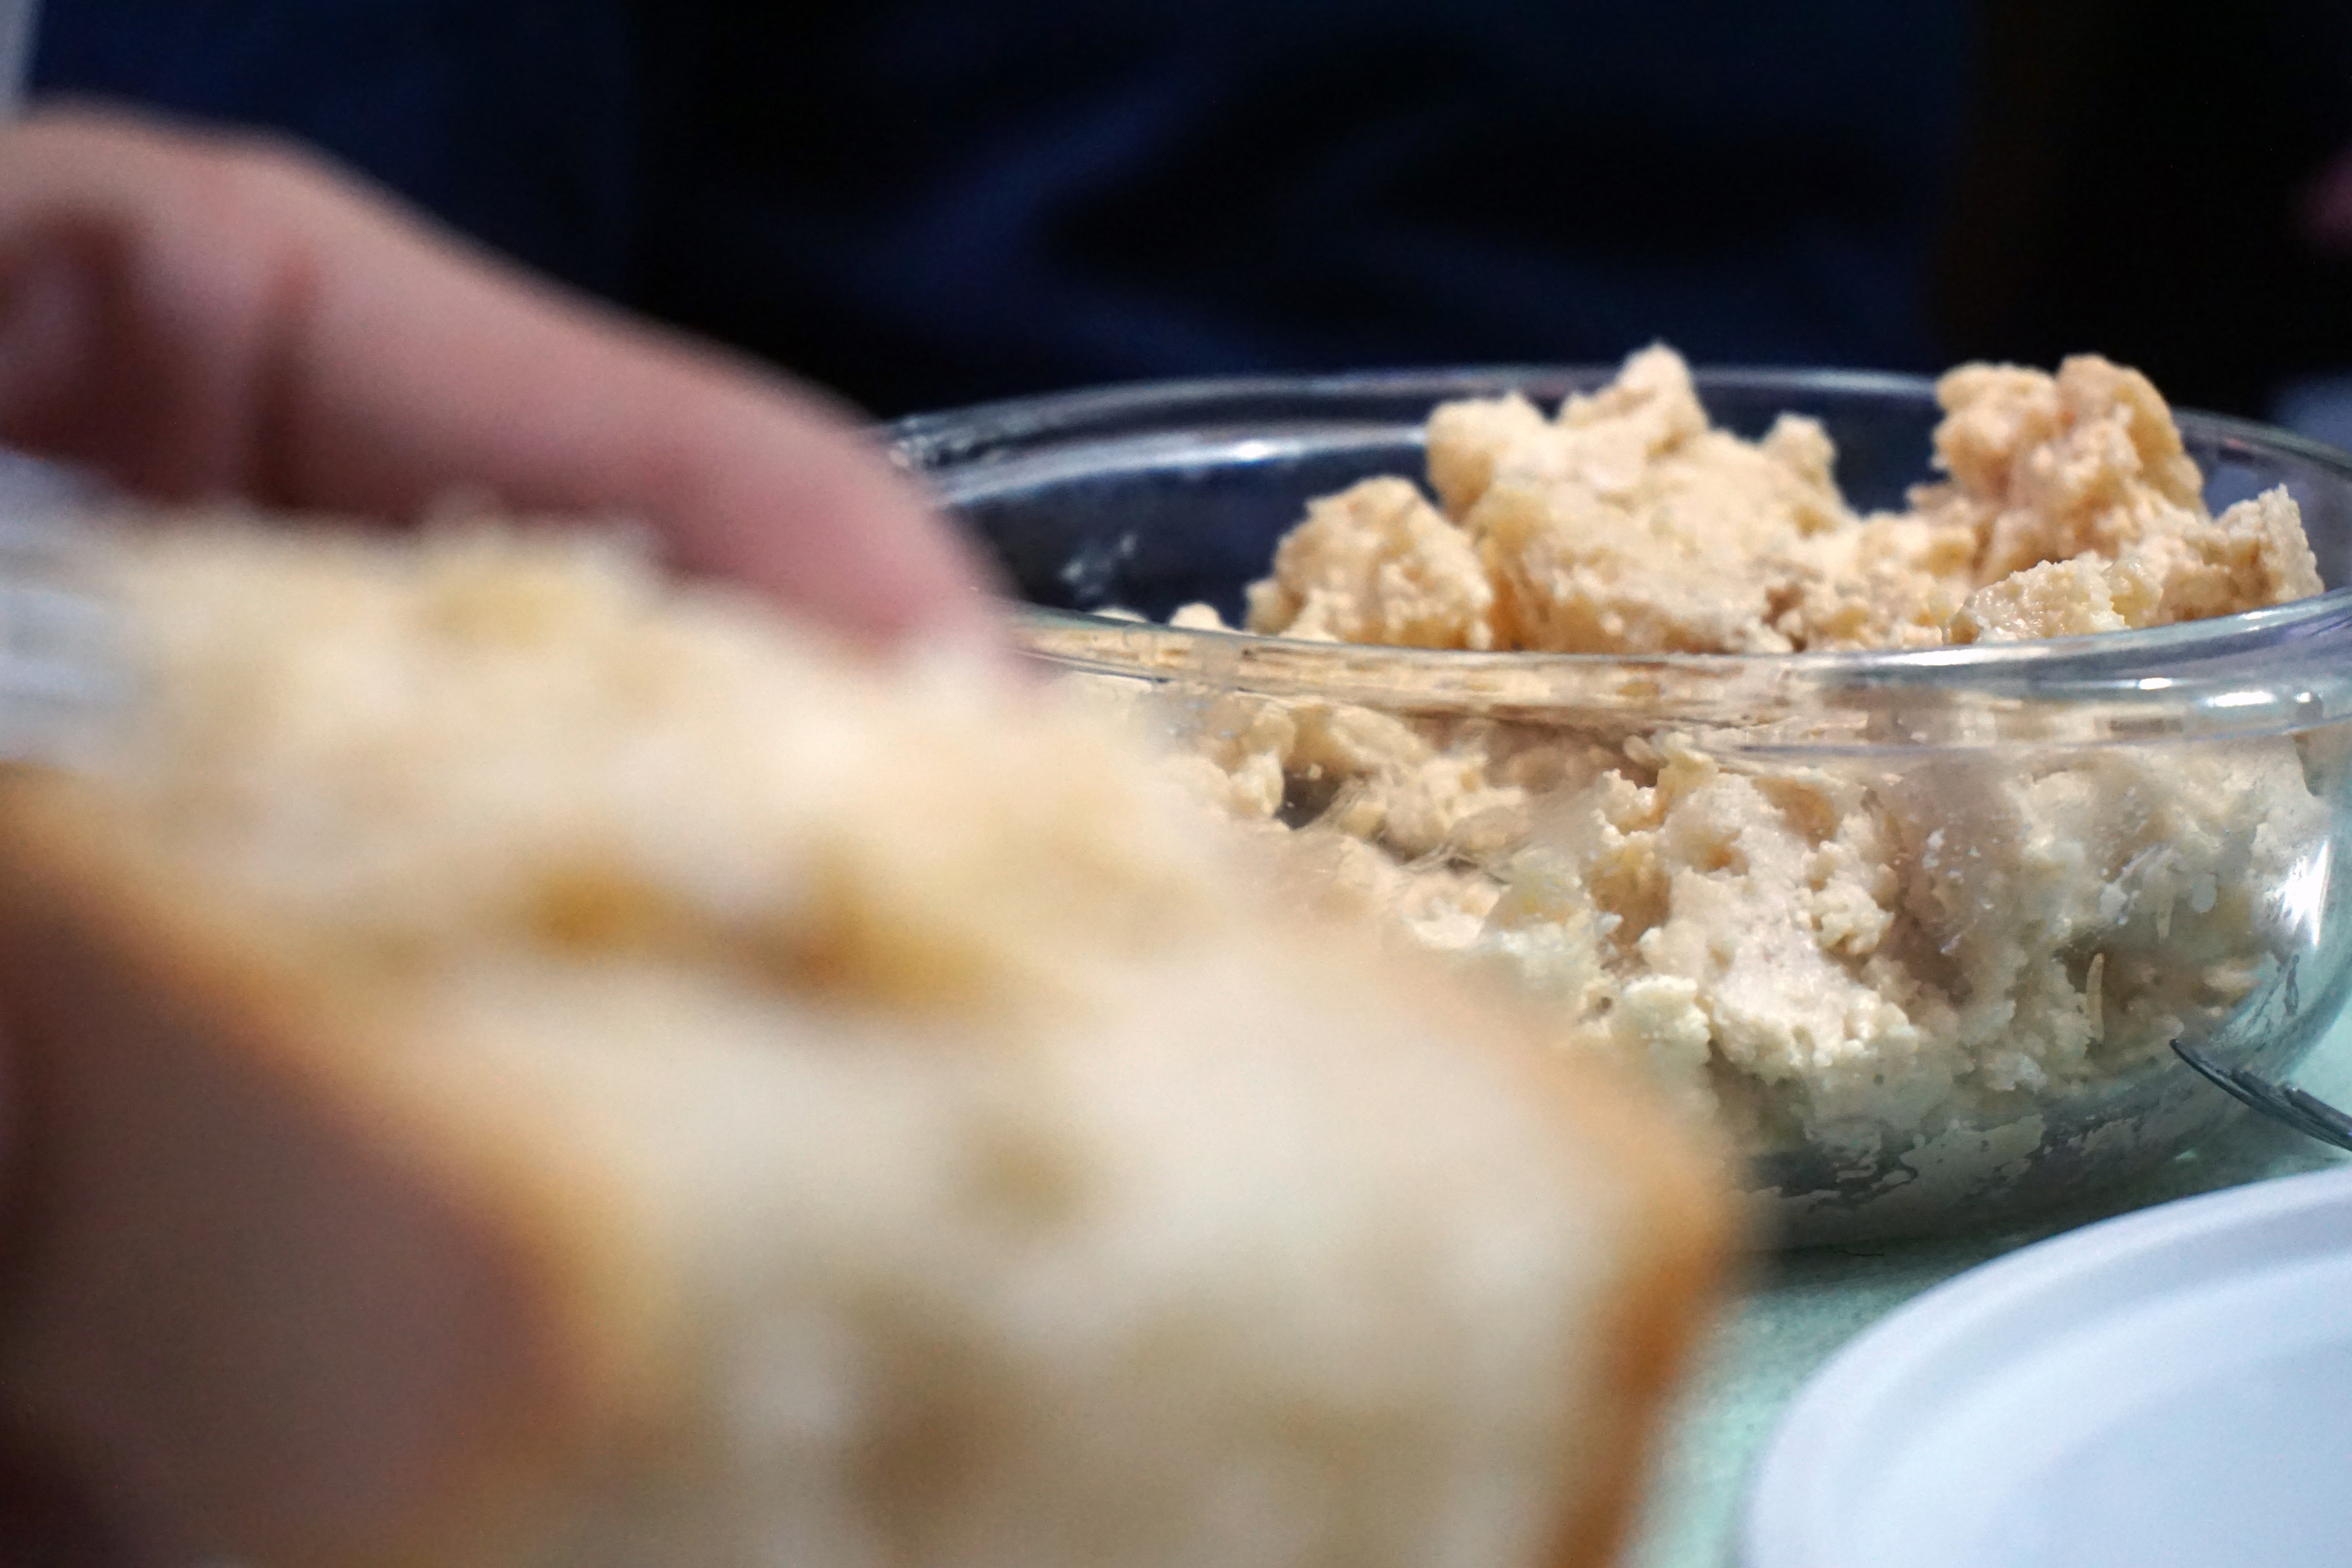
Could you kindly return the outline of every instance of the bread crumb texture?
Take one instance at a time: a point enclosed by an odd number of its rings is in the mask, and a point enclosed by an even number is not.
[[[1891,752],[1805,766],[1759,760],[1689,733],[1615,723],[1406,716],[1315,700],[1226,693],[1178,712],[1179,772],[1206,797],[1287,843],[1320,897],[1387,912],[1423,944],[1511,974],[1547,1001],[1559,1037],[1580,1051],[1638,1062],[1759,1149],[1902,1144],[1958,1122],[1998,1122],[2147,1063],[2175,1037],[2200,1038],[2280,969],[2265,895],[2325,848],[2328,820],[2291,738],[2074,749]],[[2294,500],[2279,489],[2210,515],[2168,409],[2144,375],[2085,355],[2056,372],[1969,365],[1937,383],[1937,481],[1915,489],[1907,511],[1857,516],[1834,485],[1831,440],[1812,419],[1786,415],[1755,442],[1710,427],[1682,360],[1662,346],[1633,354],[1612,384],[1546,414],[1518,395],[1442,405],[1427,422],[1427,489],[1383,477],[1313,503],[1247,597],[1249,632],[1423,647],[1627,655],[1925,647],[2147,627],[2282,604],[2322,590]]]
[[[135,717],[91,773],[136,862],[215,911],[218,945],[338,986],[347,1023],[313,1041],[361,1079],[397,1081],[413,1121],[446,1121],[580,1181],[573,1226],[596,1265],[571,1285],[608,1359],[639,1368],[637,1402],[568,1444],[555,1480],[421,1536],[415,1559],[443,1563],[885,1565],[1544,1566],[1605,1560],[1633,1491],[1644,1430],[1694,1317],[1726,1221],[1699,1163],[1605,1079],[1572,1073],[1493,1014],[1286,910],[1257,857],[1087,706],[942,654],[871,666],[720,590],[675,591],[624,544],[522,528],[447,528],[416,541],[226,522],[125,531],[110,569],[142,679]],[[1210,762],[1246,795],[1246,754],[1442,755],[1381,721],[1275,719]],[[1433,569],[1400,626],[1466,615]],[[656,1310],[598,1315],[625,1281]],[[1424,836],[1470,805],[1427,799]],[[1382,523],[1407,552],[1423,519]],[[350,1541],[316,1560],[374,1561]]]

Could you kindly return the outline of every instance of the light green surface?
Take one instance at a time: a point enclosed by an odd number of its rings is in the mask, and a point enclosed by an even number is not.
[[[1782,1409],[1810,1375],[1849,1340],[1907,1300],[1980,1262],[2088,1221],[2188,1194],[2347,1163],[2350,1157],[2250,1114],[2143,1183],[2098,1205],[2064,1211],[2023,1228],[1963,1238],[1813,1250],[1766,1261],[1759,1279],[1733,1308],[1712,1339],[1670,1432],[1647,1516],[1626,1557],[1626,1568],[1725,1568],[1736,1561],[1736,1524],[1748,1480]],[[2352,1109],[2352,1015],[2346,1016],[2294,1079],[2325,1098]]]

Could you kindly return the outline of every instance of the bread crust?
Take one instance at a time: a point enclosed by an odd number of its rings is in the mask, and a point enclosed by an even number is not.
[[[1587,1452],[1580,1484],[1569,1493],[1580,1500],[1563,1522],[1556,1568],[1611,1568],[1637,1521],[1673,1402],[1738,1258],[1738,1217],[1727,1169],[1693,1146],[1687,1130],[1667,1127],[1652,1097],[1620,1082],[1604,1068],[1556,1056],[1575,1081],[1565,1087],[1566,1121],[1580,1139],[1623,1174],[1635,1208],[1626,1230],[1633,1241],[1609,1306],[1592,1326],[1596,1342],[1609,1349],[1591,1390],[1591,1420],[1614,1435],[1609,1443]]]
[[[24,771],[0,777],[0,990],[24,1065],[19,1280],[0,1322],[0,1387],[14,1407],[76,1436],[83,1460],[198,1536],[189,1544],[277,1563],[358,1567],[537,1561],[563,1534],[565,1512],[658,1416],[667,1303],[629,1251],[624,1197],[596,1192],[597,1175],[522,1114],[487,1120],[438,1052],[405,1050],[389,998],[302,956],[300,933],[261,930],[212,890],[175,882],[131,824],[85,786]],[[1584,1419],[1606,1436],[1582,1448],[1550,1560],[1559,1568],[1603,1568],[1636,1515],[1652,1439],[1721,1269],[1731,1214],[1717,1181],[1643,1098],[1601,1070],[1515,1040],[1496,1036],[1627,1207]],[[1431,1027],[1477,1049],[1494,1020],[1435,990],[1413,998]]]
[[[138,830],[77,784],[20,769],[0,777],[0,996],[18,1067],[18,1205],[11,1236],[14,1276],[0,1324],[0,1392],[21,1418],[68,1436],[81,1462],[157,1530],[271,1563],[369,1565],[439,1562],[461,1541],[468,1560],[517,1561],[514,1500],[563,1488],[592,1458],[637,1377],[628,1268],[583,1219],[596,1205],[575,1186],[560,1192],[526,1125],[487,1139],[450,1102],[387,1070],[400,1045],[365,992],[284,959],[204,889],[181,886],[137,848]]]

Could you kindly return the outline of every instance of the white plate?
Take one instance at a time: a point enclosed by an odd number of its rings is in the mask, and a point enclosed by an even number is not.
[[[2352,1562],[2352,1169],[2206,1194],[2088,1226],[1971,1271],[1907,1305],[1840,1352],[1804,1389],[1782,1419],[1756,1476],[1739,1540],[1744,1568],[2114,1568],[2246,1563],[2270,1568],[2343,1568]]]

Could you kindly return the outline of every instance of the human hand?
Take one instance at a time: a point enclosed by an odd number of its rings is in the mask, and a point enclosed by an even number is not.
[[[2300,228],[2305,241],[2316,250],[2337,258],[2352,252],[2352,147],[2339,150],[2307,183],[2303,191]]]
[[[485,492],[516,510],[634,517],[652,526],[683,566],[743,578],[856,635],[872,638],[993,636],[984,571],[840,411],[819,395],[717,350],[623,317],[480,256],[298,152],[282,146],[83,111],[39,114],[0,135],[0,443],[85,465],[129,490],[174,501],[234,496],[270,506],[408,519],[452,490]],[[93,1565],[175,1562],[175,1544],[109,1496],[108,1480],[34,1432],[0,1429],[0,1563]],[[0,1175],[14,1176],[23,1143],[8,1136],[15,1103],[0,1057]]]
[[[514,510],[631,517],[652,526],[685,567],[741,577],[856,634],[989,635],[988,573],[825,398],[722,351],[623,316],[499,264],[289,146],[89,111],[38,113],[0,136],[0,442],[85,464],[132,490],[171,500],[234,496],[268,506],[410,519],[452,490],[483,491]]]

